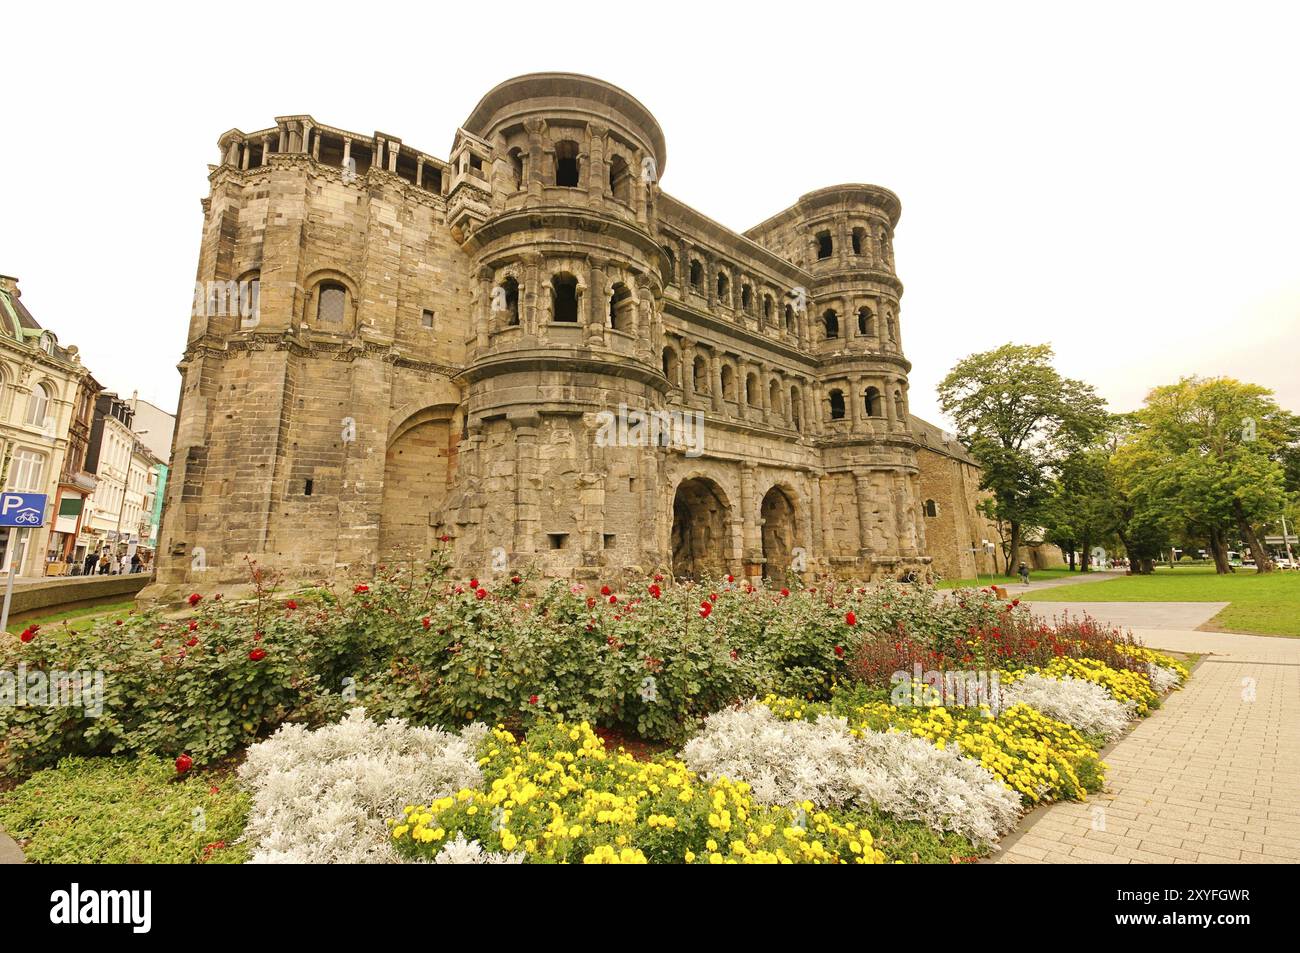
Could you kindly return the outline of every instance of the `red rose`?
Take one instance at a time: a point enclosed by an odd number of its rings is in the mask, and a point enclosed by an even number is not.
[[[194,636],[189,639],[185,644],[189,647],[194,647],[198,645],[199,641],[198,637]]]
[[[539,696],[535,694],[531,694],[529,698],[529,703],[532,705],[537,705],[539,700]]]
[[[199,593],[192,593],[188,598],[188,602],[191,607],[196,606],[203,598]]]
[[[195,620],[190,620],[188,627],[188,631],[195,631],[199,627],[199,623]]]
[[[656,573],[653,578],[655,583],[659,583],[663,581],[664,576],[663,578],[662,574]]]
[[[488,594],[485,588],[478,588],[475,592],[475,596],[477,600],[483,600]]]
[[[611,588],[607,585],[603,585],[600,590],[600,594],[603,596],[609,596],[611,593]]]
[[[469,581],[469,585],[471,589],[475,589],[479,588],[479,582],[477,578],[473,578]]]
[[[178,774],[186,774],[193,766],[193,759],[187,754],[183,754],[178,756],[175,762],[175,767]]]
[[[440,541],[444,543],[449,542],[451,538],[448,534],[444,534],[439,537]]]
[[[354,594],[360,594],[365,593],[369,591],[369,586],[365,584],[359,584],[354,587]]]
[[[734,575],[730,574],[728,574],[726,578],[727,582],[732,583],[730,582],[734,582]]]
[[[711,603],[716,603],[718,596],[716,593],[711,593],[708,598]]]
[[[790,590],[787,588],[782,588],[780,592],[782,597],[788,597],[790,594]]]
[[[256,662],[260,661],[266,657],[266,652],[262,647],[257,647],[249,653],[248,657],[252,661]]]
[[[594,597],[587,597],[586,604],[588,608],[594,608],[596,601]]]
[[[844,648],[837,644],[834,648],[834,652],[837,657],[843,657],[844,653]]]
[[[422,624],[423,628],[427,631],[431,626],[431,617],[424,617],[422,620]]]
[[[35,638],[37,626],[32,626],[25,629],[21,632],[19,637],[21,642],[25,643],[29,643]]]
[[[520,576],[516,575],[511,577],[511,583],[515,585],[521,584],[522,580]]]
[[[618,603],[618,597],[615,595],[609,595],[609,604],[614,605]]]
[[[738,659],[738,654],[737,650],[730,650],[730,657],[734,660]]]
[[[298,608],[298,605],[296,601],[291,599],[286,604],[286,609],[294,610]]]
[[[848,611],[845,616],[845,623],[850,626],[855,626],[857,622],[856,616],[854,612]]]
[[[648,588],[649,593],[655,598],[657,599],[661,597],[661,588],[656,584],[651,584]]]
[[[712,611],[712,604],[707,601],[700,602],[700,616],[703,618],[708,618]]]

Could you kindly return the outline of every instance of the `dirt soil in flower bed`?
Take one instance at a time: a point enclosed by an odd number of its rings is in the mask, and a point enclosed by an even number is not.
[[[663,742],[647,741],[613,728],[595,727],[593,732],[603,740],[608,751],[615,752],[621,747],[636,760],[649,761],[659,754],[671,751],[673,746]]]

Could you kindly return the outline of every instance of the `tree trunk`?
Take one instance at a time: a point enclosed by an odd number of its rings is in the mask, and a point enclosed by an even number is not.
[[[1069,548],[1066,552],[1068,560],[1068,568],[1070,572],[1076,571],[1076,550],[1073,548]]]
[[[1080,550],[1080,573],[1086,573],[1091,572],[1092,559],[1090,538],[1086,537],[1081,541]]]
[[[1272,561],[1257,534],[1247,518],[1240,501],[1233,500],[1233,509],[1239,531],[1251,550],[1255,560],[1257,573],[1264,573],[1271,572],[1274,567]]]
[[[1021,546],[1021,524],[1016,521],[1010,521],[1011,534],[1006,573],[1009,577],[1017,570],[1021,560],[1019,554]]]
[[[1227,574],[1235,572],[1229,561],[1225,543],[1221,531],[1217,528],[1211,528],[1209,536],[1209,547],[1215,563],[1217,574]]]
[[[1140,560],[1141,570],[1141,574],[1146,575],[1153,574],[1154,570],[1154,560],[1150,558],[1145,558]]]

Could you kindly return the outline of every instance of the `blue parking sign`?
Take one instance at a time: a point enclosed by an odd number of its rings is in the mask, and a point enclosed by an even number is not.
[[[6,492],[0,495],[0,527],[36,528],[44,525],[47,495],[43,494]]]

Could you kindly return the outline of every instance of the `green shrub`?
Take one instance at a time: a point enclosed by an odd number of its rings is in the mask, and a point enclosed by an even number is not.
[[[55,767],[38,772],[8,794],[0,795],[0,822],[13,837],[25,842],[24,851],[30,862],[45,863],[242,863],[248,855],[246,846],[233,844],[243,830],[249,807],[249,796],[238,789],[233,776],[223,772],[194,772],[181,778],[172,763],[148,755],[140,758],[66,758]]]

